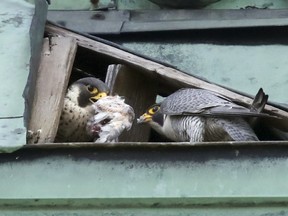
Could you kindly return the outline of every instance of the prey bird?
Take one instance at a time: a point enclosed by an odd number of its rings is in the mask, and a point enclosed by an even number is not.
[[[115,96],[108,96],[99,100],[95,103],[92,106],[95,112],[93,116],[89,120],[87,126],[87,130],[89,134],[94,137],[94,142],[114,142],[118,141],[119,136],[125,129],[130,131],[135,116],[133,108],[124,102],[124,98],[117,95]]]

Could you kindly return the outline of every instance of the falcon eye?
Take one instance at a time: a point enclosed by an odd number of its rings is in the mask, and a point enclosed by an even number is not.
[[[89,85],[87,85],[87,88],[89,92],[93,94],[97,94],[98,93],[98,89]]]
[[[150,114],[155,114],[158,110],[159,112],[160,107],[158,106],[156,106],[151,108],[148,110],[149,115]]]

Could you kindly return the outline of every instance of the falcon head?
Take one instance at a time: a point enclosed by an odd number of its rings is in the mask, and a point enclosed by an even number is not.
[[[175,132],[172,127],[171,122],[170,116],[164,113],[163,112],[162,108],[160,103],[156,103],[148,108],[145,113],[140,116],[137,120],[137,124],[141,124],[145,123],[150,125],[152,129],[153,129],[160,135],[161,139],[162,140],[171,141],[174,139],[171,137],[176,137]]]
[[[158,103],[149,107],[144,114],[143,114],[137,119],[137,123],[139,124],[144,123],[148,123],[153,126],[153,125],[157,127],[162,127],[164,122],[164,115],[161,111],[161,107],[159,106],[162,105]]]
[[[71,85],[68,89],[67,96],[71,100],[76,104],[83,108],[93,104],[93,103],[97,101],[101,98],[106,97],[109,93],[109,88],[105,83],[98,79],[91,77],[87,77],[78,80]]]

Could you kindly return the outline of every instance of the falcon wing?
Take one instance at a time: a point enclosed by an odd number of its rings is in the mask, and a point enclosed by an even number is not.
[[[244,117],[275,117],[264,113],[260,113],[263,109],[267,100],[268,96],[264,98],[264,104],[259,102],[261,99],[260,95],[255,97],[255,103],[253,102],[250,109],[233,103],[230,99],[211,91],[200,89],[181,89],[165,98],[161,105],[161,109],[164,114],[173,115],[195,115],[213,117],[227,117],[231,116]]]

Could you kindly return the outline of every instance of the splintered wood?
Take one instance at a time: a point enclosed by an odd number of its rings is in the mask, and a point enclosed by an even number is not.
[[[33,101],[31,118],[28,126],[27,139],[27,144],[46,143],[53,142],[57,132],[60,115],[64,100],[64,95],[66,91],[77,48],[77,44],[74,38],[66,37],[56,38],[58,37],[44,38],[43,49],[41,55],[41,61],[37,75],[37,79],[35,89],[35,95]]]

